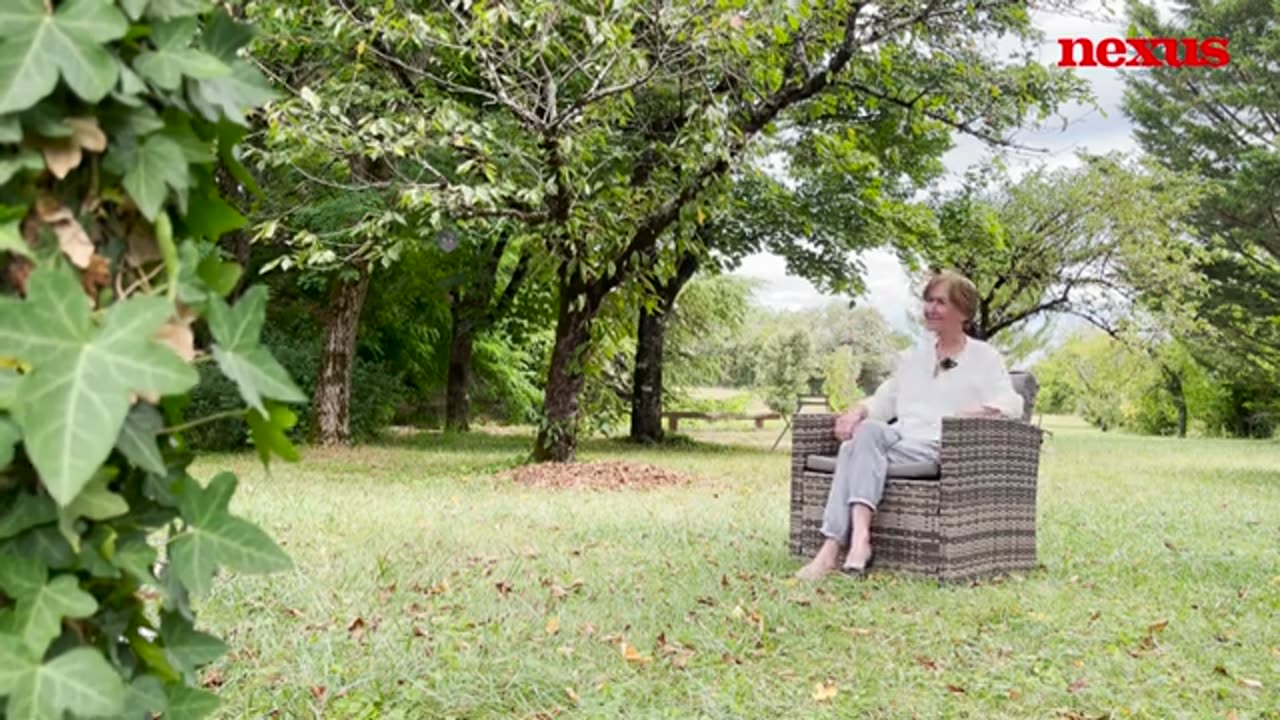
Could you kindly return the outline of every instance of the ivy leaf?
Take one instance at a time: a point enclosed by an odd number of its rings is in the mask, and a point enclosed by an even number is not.
[[[227,652],[228,648],[224,642],[213,636],[196,630],[189,620],[175,613],[165,613],[162,618],[161,635],[169,660],[174,667],[186,674],[193,675],[199,668],[220,658]]]
[[[128,413],[131,393],[164,395],[184,392],[199,381],[196,372],[168,348],[151,339],[172,312],[172,304],[156,297],[133,297],[112,305],[100,330],[91,326],[89,308],[79,283],[68,268],[37,270],[30,276],[26,301],[0,303],[0,340],[13,355],[33,365],[33,371],[20,385],[14,415],[24,433],[24,446],[50,494],[62,507],[69,504],[111,452]]]
[[[306,398],[293,382],[286,371],[258,341],[265,317],[267,293],[264,286],[255,286],[243,295],[233,308],[219,297],[209,297],[208,324],[216,342],[212,349],[214,357],[223,373],[237,385],[246,403],[265,417],[268,413],[262,399],[269,398],[287,402],[304,402]]]
[[[297,415],[286,407],[272,402],[266,403],[269,415],[265,416],[253,409],[249,410],[246,418],[250,429],[251,439],[264,465],[269,463],[271,454],[274,453],[288,462],[298,462],[300,458],[297,450],[290,441],[285,432],[296,425]]]
[[[0,696],[7,696],[6,717],[39,720],[60,720],[71,711],[82,717],[119,716],[124,710],[125,686],[119,674],[98,651],[85,647],[76,648],[42,664],[39,652],[32,652],[12,636],[0,635]]]
[[[123,497],[111,491],[108,486],[115,473],[108,473],[104,468],[64,507],[59,508],[59,529],[67,541],[75,551],[79,552],[79,535],[74,528],[74,523],[83,516],[93,520],[105,520],[125,514],[129,511],[129,504]]]
[[[0,540],[13,537],[31,528],[53,522],[57,517],[57,506],[48,496],[31,494],[20,491],[3,499],[7,506],[0,514]]]
[[[186,47],[162,47],[156,50],[142,53],[134,60],[134,69],[144,78],[148,79],[164,90],[174,91],[180,87],[183,77],[198,79],[212,79],[231,75],[232,70],[217,58],[197,49]]]
[[[48,14],[41,0],[8,0],[0,10],[0,26],[5,28],[4,40],[0,42],[0,114],[24,110],[31,107],[54,91],[60,76],[81,99],[94,104],[108,94],[118,79],[119,65],[114,57],[102,44],[122,38],[128,30],[128,21],[113,4],[95,0],[69,0],[60,4],[54,14]]]
[[[170,555],[173,569],[179,580],[195,595],[207,594],[217,567],[223,565],[233,570],[249,573],[273,572],[292,568],[292,562],[267,534],[253,524],[231,515],[226,508],[238,481],[230,472],[217,475],[206,489],[189,480],[183,483],[179,497],[181,515],[186,523],[184,531],[171,541]]]
[[[198,194],[192,198],[187,216],[183,220],[192,237],[216,242],[224,234],[244,227],[247,223],[247,219],[233,207],[212,192],[205,194]],[[236,282],[239,278],[238,265],[226,264],[237,268]],[[224,296],[231,290],[223,291],[214,290]],[[211,287],[216,286],[206,278]],[[230,286],[236,285],[234,280]]]
[[[225,10],[218,10],[208,20],[201,38],[201,45],[210,54],[228,64],[237,59],[239,51],[251,41],[255,33],[252,25],[237,22]]]
[[[131,20],[139,20],[142,16],[150,0],[117,0]]]
[[[128,573],[140,582],[154,586],[158,584],[151,570],[157,559],[157,551],[145,541],[128,542],[119,548],[111,558],[113,565]]]
[[[154,222],[168,195],[169,188],[178,191],[187,190],[190,184],[188,165],[181,146],[169,137],[157,134],[149,137],[139,146],[133,158],[133,166],[125,173],[123,185],[146,218]]]
[[[61,534],[56,526],[40,526],[26,531],[0,546],[0,555],[8,553],[20,556],[37,558],[51,569],[62,569],[72,567],[76,561],[76,555]]]
[[[230,74],[209,79],[190,81],[189,95],[194,107],[210,122],[216,122],[222,118],[241,125],[247,125],[246,112],[266,104],[279,96],[259,70],[244,60],[237,60],[230,65]]]
[[[169,687],[168,708],[164,716],[165,720],[201,720],[215,712],[219,708],[220,701],[216,695],[205,690],[184,685],[177,685]]]
[[[47,567],[35,557],[0,557],[0,585],[6,594],[17,601],[15,612],[10,622],[9,632],[21,638],[32,653],[42,654],[52,641],[60,632],[63,617],[80,618],[91,616],[98,608],[96,600],[79,588],[78,581],[74,575],[60,575],[49,582]]]
[[[133,680],[126,690],[125,703],[125,716],[132,718],[146,718],[160,716],[165,710],[167,706],[167,699],[162,681],[154,675],[140,675]]]
[[[210,4],[210,0],[151,0],[147,12],[148,17],[165,19],[195,15],[205,12]]]
[[[157,443],[157,435],[163,428],[164,422],[157,408],[147,403],[139,403],[130,410],[117,441],[116,446],[130,462],[147,471],[159,475],[164,475],[167,471],[162,453]]]
[[[0,367],[0,410],[8,410],[12,408],[16,402],[17,398],[17,390],[23,377],[15,369],[4,367]]]

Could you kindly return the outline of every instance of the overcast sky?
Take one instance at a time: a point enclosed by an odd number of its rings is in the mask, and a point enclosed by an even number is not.
[[[1022,144],[1047,150],[1033,156],[1020,153],[1007,159],[1013,173],[1041,163],[1054,167],[1077,164],[1075,153],[1082,150],[1098,153],[1117,150],[1131,151],[1137,148],[1131,136],[1131,125],[1120,109],[1124,83],[1118,70],[1098,67],[1076,69],[1080,76],[1089,82],[1102,112],[1087,106],[1071,106],[1060,111],[1070,122],[1064,131],[1060,118],[1052,118],[1044,128],[1024,130],[1014,137]],[[886,251],[873,251],[865,254],[867,293],[858,304],[876,307],[892,325],[907,332],[918,306],[914,301],[914,291],[903,269],[893,255]],[[808,281],[787,275],[785,263],[781,258],[766,253],[749,257],[735,273],[760,280],[757,300],[770,307],[784,309],[800,309],[848,299],[819,293]],[[1088,37],[1097,40],[1108,37],[1125,37],[1127,26],[1118,16],[1115,21],[1042,13],[1034,16],[1035,24],[1046,34],[1040,50],[1041,63],[1056,64],[1059,51],[1055,40],[1060,37]],[[955,147],[943,158],[949,172],[941,185],[945,188],[955,187],[966,170],[990,154],[984,143],[965,136],[957,136]]]

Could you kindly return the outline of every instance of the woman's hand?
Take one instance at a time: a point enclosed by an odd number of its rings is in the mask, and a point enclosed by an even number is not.
[[[839,417],[836,422],[834,432],[835,437],[842,442],[851,439],[854,435],[858,427],[867,416],[867,411],[864,407],[860,406],[853,410]]]

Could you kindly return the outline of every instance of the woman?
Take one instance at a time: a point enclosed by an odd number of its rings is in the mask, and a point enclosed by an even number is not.
[[[803,579],[816,580],[837,569],[856,576],[870,567],[873,554],[870,535],[871,518],[882,496],[888,464],[938,461],[943,416],[1020,418],[1024,401],[1014,388],[999,352],[987,343],[968,337],[965,332],[976,312],[979,296],[973,283],[959,273],[946,271],[931,277],[923,291],[925,325],[934,337],[899,356],[893,375],[876,390],[874,395],[837,420],[835,434],[842,442],[821,530],[827,539],[813,560],[796,574]],[[840,548],[847,545],[848,550],[841,564]]]

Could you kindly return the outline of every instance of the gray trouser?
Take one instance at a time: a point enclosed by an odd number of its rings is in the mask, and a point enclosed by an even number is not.
[[[850,541],[851,521],[851,506],[855,503],[866,505],[874,511],[882,497],[889,463],[936,462],[939,453],[938,442],[905,438],[894,428],[880,421],[866,420],[860,424],[853,439],[841,444],[833,480],[825,510],[822,531],[824,536],[846,546]]]

